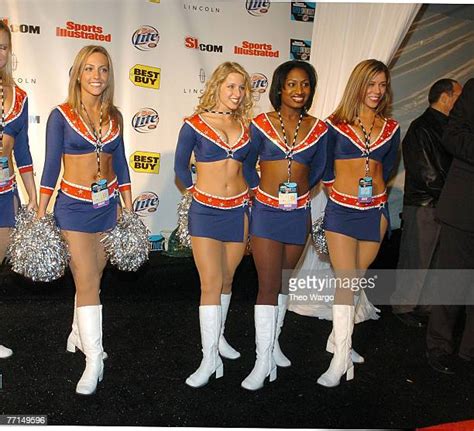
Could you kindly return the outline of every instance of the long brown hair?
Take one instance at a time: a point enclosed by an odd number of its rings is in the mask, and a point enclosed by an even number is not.
[[[2,80],[4,86],[9,86],[14,85],[14,82],[12,74],[12,40],[10,28],[6,22],[0,19],[0,32],[3,31],[7,33],[8,39],[9,44],[7,52],[7,61],[4,68],[0,69],[0,76]]]
[[[81,49],[76,56],[70,72],[70,78],[68,90],[68,97],[66,102],[80,115],[81,111],[81,88],[80,79],[84,70],[88,57],[97,52],[102,54],[107,57],[109,72],[107,85],[101,96],[104,110],[106,115],[115,120],[118,121],[122,130],[122,116],[113,102],[114,94],[114,75],[112,61],[108,52],[104,47],[96,45],[88,45]]]
[[[200,97],[198,106],[196,107],[195,114],[199,114],[216,107],[218,99],[218,93],[221,85],[230,73],[237,73],[243,76],[244,80],[245,92],[242,102],[233,114],[234,118],[241,120],[245,124],[249,124],[253,116],[252,110],[253,106],[252,92],[250,78],[245,69],[239,64],[235,62],[224,62],[216,68],[208,81],[207,81],[204,92]]]
[[[332,116],[332,120],[336,123],[342,122],[346,122],[350,124],[354,123],[357,117],[360,113],[361,108],[366,95],[369,83],[376,75],[382,72],[385,74],[387,84],[385,93],[376,109],[376,114],[385,118],[389,115],[391,106],[392,98],[391,81],[389,69],[383,62],[373,59],[369,59],[363,61],[356,65],[350,76],[341,100],[338,106]]]

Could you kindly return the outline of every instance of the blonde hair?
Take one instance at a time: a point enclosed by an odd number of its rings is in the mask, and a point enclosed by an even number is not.
[[[122,130],[122,117],[116,106],[113,104],[114,92],[114,75],[112,61],[110,55],[104,47],[96,45],[88,45],[81,49],[76,56],[70,72],[70,78],[68,90],[68,97],[66,102],[80,115],[81,111],[81,86],[80,79],[84,70],[88,57],[97,52],[106,56],[108,63],[109,75],[107,85],[101,96],[103,106],[106,116],[108,115],[111,119],[118,121]]]
[[[386,91],[376,109],[376,114],[385,118],[388,117],[391,106],[392,98],[391,82],[390,73],[387,67],[383,62],[373,59],[369,59],[363,61],[356,65],[350,76],[341,100],[338,106],[332,115],[332,119],[336,124],[340,122],[346,122],[350,124],[354,123],[359,114],[365,98],[370,81],[378,74],[384,72],[386,79]]]
[[[6,22],[0,19],[0,32],[3,31],[7,33],[8,39],[9,44],[7,52],[7,61],[4,68],[0,69],[0,76],[2,80],[4,86],[9,86],[14,85],[14,82],[12,72],[12,40],[10,28]]]
[[[252,110],[253,106],[251,83],[249,75],[241,65],[235,62],[224,62],[215,69],[211,77],[206,83],[204,93],[200,96],[198,105],[195,110],[195,114],[199,114],[216,107],[218,100],[218,95],[220,87],[230,73],[237,73],[243,76],[244,80],[245,93],[242,101],[238,108],[233,112],[233,117],[244,122],[245,124],[249,124],[253,116]]]

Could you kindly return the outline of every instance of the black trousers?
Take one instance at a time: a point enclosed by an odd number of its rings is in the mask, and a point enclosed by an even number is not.
[[[433,354],[452,354],[455,349],[453,337],[453,330],[460,313],[465,311],[466,319],[459,350],[459,356],[468,359],[474,359],[474,306],[469,298],[473,288],[472,281],[465,283],[467,278],[463,277],[463,287],[467,290],[471,289],[466,305],[434,305],[432,308],[427,331],[427,350]],[[470,269],[474,271],[474,233],[460,230],[442,223],[441,225],[438,264],[438,269]],[[446,283],[440,288],[447,289],[454,288],[456,281],[455,273],[453,273],[454,278],[452,284]]]

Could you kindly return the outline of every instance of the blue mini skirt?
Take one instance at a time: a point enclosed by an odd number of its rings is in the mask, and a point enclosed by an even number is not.
[[[20,203],[18,191],[15,187],[14,189],[8,192],[0,194],[0,228],[10,228],[15,226],[15,220],[16,208]]]
[[[61,230],[66,230],[83,232],[88,233],[98,233],[108,231],[112,229],[116,226],[117,218],[117,206],[120,204],[118,196],[111,196],[107,206],[97,209],[93,208],[92,202],[83,201],[69,197],[59,189],[54,208],[54,215],[58,225]]]

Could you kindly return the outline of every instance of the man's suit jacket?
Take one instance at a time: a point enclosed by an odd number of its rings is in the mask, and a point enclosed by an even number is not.
[[[443,146],[454,158],[446,179],[437,207],[437,217],[442,222],[464,231],[474,232],[474,79],[470,79],[465,85],[462,93],[451,111],[448,126],[443,136]]]

